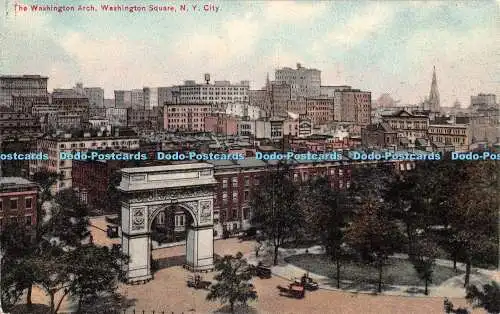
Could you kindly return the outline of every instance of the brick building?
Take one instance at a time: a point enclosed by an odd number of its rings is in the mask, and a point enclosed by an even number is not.
[[[15,222],[30,228],[36,225],[37,221],[37,212],[36,208],[38,192],[38,185],[23,178],[17,177],[0,177],[0,226]]]

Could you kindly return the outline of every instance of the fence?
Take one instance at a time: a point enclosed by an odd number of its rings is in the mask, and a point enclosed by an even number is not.
[[[187,314],[187,312],[183,312],[165,311],[157,311],[153,310],[149,311],[143,310],[137,310],[134,309],[130,310],[122,310],[124,311],[119,313],[122,314],[185,314],[185,313]]]

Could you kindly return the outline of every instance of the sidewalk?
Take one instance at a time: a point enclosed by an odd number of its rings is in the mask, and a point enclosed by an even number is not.
[[[271,268],[273,275],[291,281],[302,276],[306,272],[314,280],[318,282],[320,289],[355,293],[372,294],[376,291],[376,287],[369,286],[365,289],[361,290],[357,289],[337,289],[334,280],[328,277],[309,272],[299,267],[286,263],[285,258],[295,255],[306,254],[323,254],[324,250],[320,245],[304,249],[279,249],[278,265]],[[382,291],[382,295],[401,296],[424,297],[435,297],[464,298],[466,293],[463,287],[464,283],[464,275],[462,274],[448,279],[438,286],[429,286],[429,295],[425,296],[421,291],[423,287],[419,286],[389,285],[390,289]],[[482,269],[473,268],[470,280],[471,284],[480,285],[487,283],[491,281],[500,279],[500,272],[493,271]],[[263,246],[257,259],[254,252],[245,254],[245,257],[250,264],[257,265],[259,261],[269,259],[269,247]],[[454,262],[449,260],[437,259],[435,264],[452,268]],[[394,254],[393,258],[407,259],[409,255],[403,254]],[[465,272],[465,264],[457,263],[457,268]],[[351,283],[348,281],[341,281],[344,283]]]

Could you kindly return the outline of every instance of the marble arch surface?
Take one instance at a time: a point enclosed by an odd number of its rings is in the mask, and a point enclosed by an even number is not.
[[[127,274],[127,281],[131,283],[135,282],[146,281],[152,278],[151,267],[151,232],[152,222],[159,213],[171,207],[180,207],[189,213],[193,219],[192,226],[187,226],[186,247],[186,268],[195,271],[209,271],[213,269],[213,190],[217,182],[213,176],[214,171],[213,165],[206,163],[186,164],[148,167],[126,168],[121,170],[122,178],[119,189],[122,193],[121,247],[123,253],[129,256],[129,263],[123,266]]]

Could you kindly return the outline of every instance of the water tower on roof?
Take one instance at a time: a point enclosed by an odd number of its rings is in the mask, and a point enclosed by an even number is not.
[[[211,74],[207,73],[205,75],[204,73],[204,78],[206,82],[207,86],[209,84],[210,80],[210,75]]]

